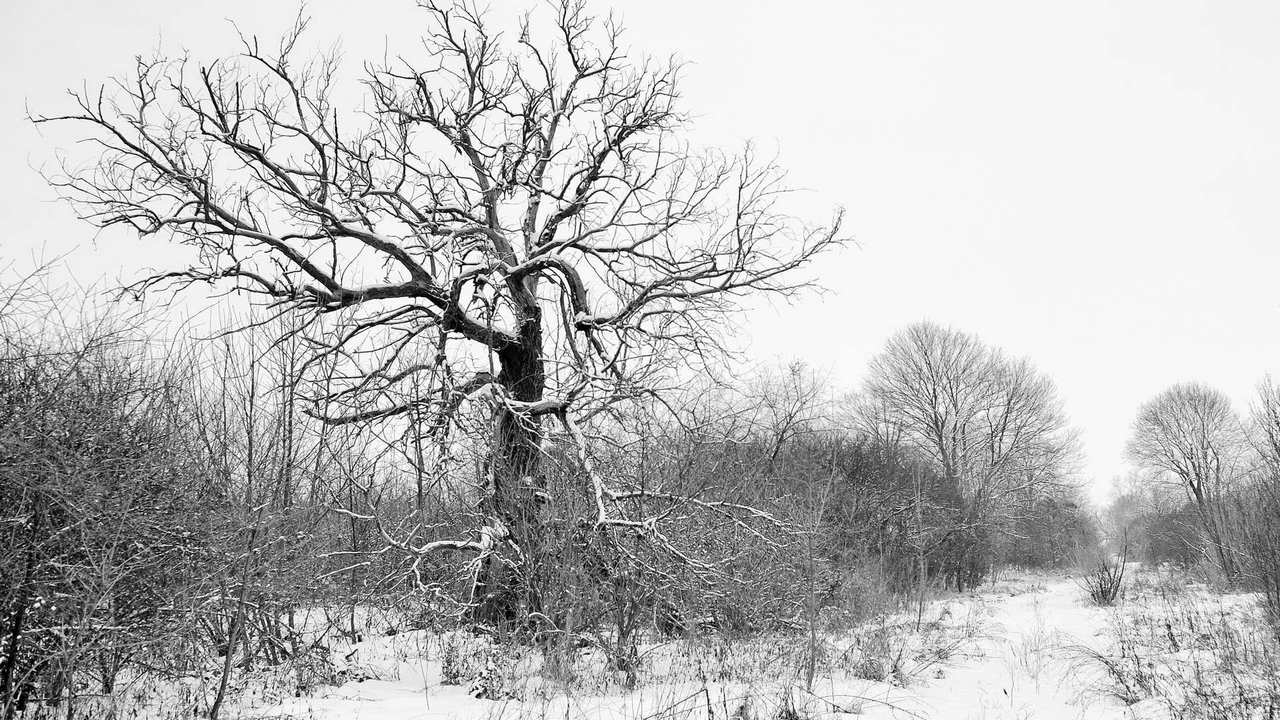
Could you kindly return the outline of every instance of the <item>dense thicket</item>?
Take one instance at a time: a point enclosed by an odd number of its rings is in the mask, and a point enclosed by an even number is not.
[[[190,422],[184,414],[185,380],[175,365],[144,360],[146,347],[128,325],[111,316],[70,326],[60,323],[55,302],[31,293],[30,278],[6,286],[0,306],[0,508],[0,699],[7,717],[34,698],[55,699],[85,688],[109,693],[124,666],[150,663],[170,650],[185,630],[181,617],[200,592],[193,578],[202,578],[217,560],[212,552],[219,515],[230,508],[222,489],[202,476]]]

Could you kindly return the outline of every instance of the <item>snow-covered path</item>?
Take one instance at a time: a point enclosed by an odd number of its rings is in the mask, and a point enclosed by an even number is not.
[[[924,718],[941,720],[996,719],[1073,719],[1104,720],[1133,717],[1129,708],[1096,690],[1104,683],[1096,666],[1084,660],[1083,648],[1106,649],[1107,610],[1087,604],[1080,589],[1070,578],[1049,577],[998,584],[971,596],[944,602],[950,613],[980,613],[982,630],[976,639],[934,675],[916,680],[893,699],[895,707],[868,708],[865,718]]]

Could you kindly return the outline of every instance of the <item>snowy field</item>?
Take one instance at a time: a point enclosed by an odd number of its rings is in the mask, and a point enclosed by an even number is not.
[[[1010,573],[972,593],[933,600],[920,613],[883,617],[853,630],[820,637],[813,684],[806,689],[807,638],[797,635],[735,640],[712,636],[644,646],[637,687],[631,690],[590,651],[576,653],[573,660],[549,668],[540,652],[497,648],[484,639],[455,633],[398,632],[331,649],[329,659],[305,681],[306,667],[270,668],[234,690],[223,717],[324,720],[370,719],[407,720],[459,718],[608,718],[643,720],[713,718],[799,718],[1074,719],[1218,717],[1267,717],[1277,696],[1274,641],[1261,632],[1253,595],[1219,595],[1175,576],[1133,572],[1124,599],[1111,609],[1092,605],[1071,576]],[[203,684],[197,680],[179,685],[135,683],[112,700],[117,717],[190,718]]]

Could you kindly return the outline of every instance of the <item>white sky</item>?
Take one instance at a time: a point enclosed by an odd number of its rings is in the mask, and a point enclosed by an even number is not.
[[[824,208],[844,204],[858,247],[823,263],[820,274],[829,294],[759,314],[745,328],[761,357],[804,358],[849,387],[858,384],[867,359],[897,327],[927,317],[954,325],[1033,360],[1057,380],[1074,423],[1082,429],[1089,475],[1103,482],[1124,470],[1123,448],[1137,404],[1172,382],[1197,378],[1230,392],[1243,407],[1263,374],[1280,372],[1280,112],[1280,3],[1149,0],[1030,3],[1021,0],[695,1],[597,2],[592,7],[620,9],[634,49],[690,60],[683,95],[697,118],[695,141],[732,147],[749,137],[778,152],[817,220]],[[132,276],[140,267],[164,262],[165,248],[119,235],[93,242],[30,168],[50,158],[51,144],[24,121],[24,103],[39,111],[57,111],[61,89],[127,70],[134,53],[187,46],[198,59],[231,52],[236,39],[226,19],[268,37],[283,29],[297,5],[282,2],[137,0],[53,1],[0,4],[0,216],[5,224],[0,260],[71,252],[66,264],[83,282]],[[312,0],[314,44],[340,42],[352,74],[365,56],[410,46],[419,17],[409,0]],[[494,0],[494,16],[510,17],[533,1]]]

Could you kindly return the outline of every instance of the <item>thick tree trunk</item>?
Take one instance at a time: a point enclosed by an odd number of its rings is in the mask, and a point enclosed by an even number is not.
[[[505,530],[506,542],[485,560],[477,576],[471,618],[475,622],[506,630],[516,629],[531,613],[540,611],[541,606],[534,565],[540,555],[545,533],[539,497],[546,488],[540,465],[541,420],[500,408],[491,445],[488,473],[490,486],[482,499],[480,508],[488,523],[500,523]],[[499,353],[501,368],[498,380],[511,398],[523,402],[536,402],[542,399],[545,388],[545,372],[542,351],[540,315],[536,308],[526,308],[526,319],[520,326],[520,343]]]

